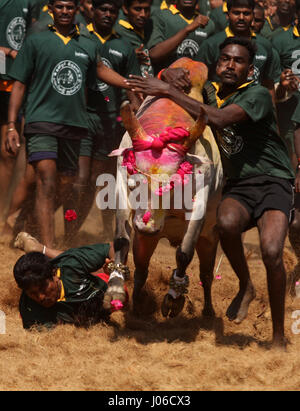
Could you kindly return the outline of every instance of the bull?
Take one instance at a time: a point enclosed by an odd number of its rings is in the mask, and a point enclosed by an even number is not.
[[[204,291],[204,300],[203,315],[212,316],[214,312],[211,296],[211,288],[218,241],[218,237],[215,226],[216,220],[216,208],[220,199],[223,174],[219,151],[211,131],[206,124],[207,119],[204,110],[199,108],[199,117],[195,120],[180,106],[165,98],[148,97],[136,115],[132,111],[129,104],[125,104],[120,111],[126,131],[119,149],[116,195],[117,200],[116,223],[116,230],[114,242],[115,252],[115,262],[111,270],[107,291],[104,298],[104,304],[108,309],[112,301],[119,300],[123,303],[126,297],[124,290],[125,273],[122,268],[126,262],[130,246],[131,232],[134,228],[133,245],[134,273],[133,308],[137,307],[141,291],[147,279],[150,260],[160,239],[167,238],[172,246],[176,247],[176,266],[171,275],[169,289],[162,303],[161,309],[163,316],[176,317],[183,308],[188,287],[188,280],[186,270],[192,259],[196,249],[200,264],[200,278]],[[187,58],[183,58],[176,61],[171,67],[181,67],[189,70],[192,88],[188,94],[199,102],[203,101],[202,90],[207,77],[207,67],[202,63],[193,61]],[[127,177],[137,173],[142,175],[151,193],[150,199],[139,207],[133,208],[131,204],[123,208],[118,207],[120,197],[128,199],[129,191]],[[162,206],[164,193],[168,192],[174,200],[176,190],[183,190],[187,177],[192,178],[193,204],[189,218],[184,203],[181,208],[174,207],[174,203],[167,209]],[[159,207],[153,208],[153,177],[166,174],[170,178],[169,182],[156,185],[155,193],[159,198]],[[201,174],[201,184],[196,184],[196,176]],[[170,177],[177,176],[177,180]]]

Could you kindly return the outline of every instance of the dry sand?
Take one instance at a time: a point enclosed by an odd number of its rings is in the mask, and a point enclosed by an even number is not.
[[[203,291],[199,283],[198,263],[195,257],[188,269],[190,280],[189,302],[178,318],[165,320],[160,313],[160,304],[168,286],[168,280],[175,262],[175,250],[168,245],[167,241],[161,241],[152,259],[146,288],[144,309],[138,319],[130,311],[113,313],[111,325],[98,324],[88,330],[66,325],[57,327],[51,332],[30,332],[23,330],[18,312],[18,302],[19,292],[15,285],[12,274],[13,265],[22,252],[0,244],[0,259],[2,266],[0,297],[0,308],[6,315],[6,333],[0,335],[0,390],[107,390],[111,391],[131,390],[135,391],[156,390],[170,391],[181,390],[298,390],[300,385],[300,334],[292,333],[292,312],[300,309],[300,299],[294,299],[287,295],[286,308],[286,334],[290,341],[286,353],[270,350],[271,332],[271,323],[266,285],[266,276],[259,250],[256,230],[251,230],[245,237],[245,249],[252,251],[249,260],[253,281],[257,291],[257,297],[250,307],[248,318],[240,325],[231,324],[225,317],[226,310],[237,289],[236,278],[226,259],[222,260],[219,271],[220,279],[215,279],[213,285],[213,296],[216,318],[210,321],[201,317]],[[79,240],[82,244],[105,240],[101,231],[101,218],[96,210],[89,216]],[[285,251],[285,262],[289,272],[294,268],[295,260],[287,244]],[[133,268],[131,254],[128,265]],[[61,217],[58,217],[58,227],[61,227]],[[132,279],[128,289],[132,291]],[[219,250],[217,262],[221,254]]]

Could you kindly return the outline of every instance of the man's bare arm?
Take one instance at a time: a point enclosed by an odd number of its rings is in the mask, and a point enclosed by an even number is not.
[[[195,30],[199,27],[205,27],[209,21],[208,17],[202,15],[198,15],[194,21],[179,31],[173,36],[164,41],[159,43],[149,50],[150,59],[154,63],[159,63],[165,60],[178,46],[191,32]]]
[[[97,77],[104,82],[112,86],[117,87],[124,88],[128,88],[128,87],[125,81],[126,79],[122,76],[110,68],[106,66],[101,62],[99,62],[97,66]]]
[[[188,96],[170,84],[159,80],[155,78],[143,78],[136,76],[130,76],[130,80],[126,80],[132,91],[165,98],[168,98],[186,110],[195,120],[199,114],[199,107],[202,107],[206,111],[208,118],[208,125],[218,128],[223,128],[234,123],[238,123],[246,121],[248,117],[247,113],[239,106],[235,104],[232,104],[222,109],[219,109],[202,103]]]
[[[18,133],[16,129],[15,130],[15,125],[17,121],[18,114],[20,110],[26,90],[26,85],[19,81],[15,81],[12,90],[9,102],[8,113],[8,126],[6,140],[5,145],[7,153],[8,152],[11,154],[16,155],[20,146],[20,138]]]

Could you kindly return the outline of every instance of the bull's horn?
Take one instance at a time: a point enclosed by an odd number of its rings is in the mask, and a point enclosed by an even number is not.
[[[190,130],[190,134],[185,141],[183,145],[185,148],[189,149],[196,141],[202,134],[206,126],[208,119],[207,115],[205,111],[201,106],[200,108],[200,112],[196,122],[195,123],[191,128]]]
[[[147,135],[139,121],[133,112],[128,101],[126,101],[121,105],[121,109],[120,112],[124,126],[128,132],[132,140],[133,139],[141,140],[145,140],[147,139]]]

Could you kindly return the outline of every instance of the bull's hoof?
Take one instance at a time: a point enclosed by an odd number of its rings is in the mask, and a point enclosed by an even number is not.
[[[116,306],[115,302],[118,302],[118,307],[122,308],[128,304],[129,298],[128,292],[126,286],[108,286],[108,288],[104,296],[103,301],[103,308],[106,310],[116,311]]]
[[[169,317],[173,318],[177,316],[182,310],[184,306],[185,302],[185,297],[182,295],[175,299],[169,294],[166,294],[163,301],[161,308],[162,315],[165,317]]]

